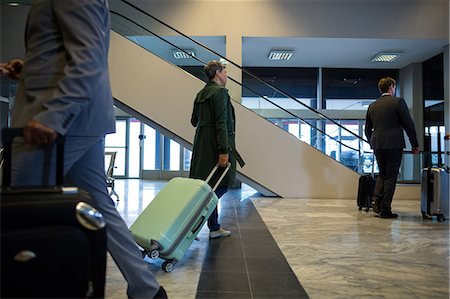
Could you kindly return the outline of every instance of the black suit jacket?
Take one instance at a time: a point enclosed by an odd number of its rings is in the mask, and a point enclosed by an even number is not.
[[[385,149],[404,148],[405,144],[403,130],[405,130],[413,148],[418,147],[418,142],[414,123],[411,117],[407,106],[403,98],[396,97],[388,95],[383,95],[368,107],[366,118],[365,134],[373,149]]]

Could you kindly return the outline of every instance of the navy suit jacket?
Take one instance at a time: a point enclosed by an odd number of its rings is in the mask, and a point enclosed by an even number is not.
[[[67,1],[33,0],[29,13],[26,31],[26,55],[12,113],[12,127],[23,127],[32,119],[39,121],[62,135],[83,136],[102,136],[115,130],[115,118],[109,78],[108,61],[110,22],[108,4],[106,0],[75,0]]]
[[[409,138],[412,148],[419,147],[414,123],[411,117],[407,106],[403,98],[396,97],[388,95],[383,95],[369,106],[366,117],[365,134],[373,149],[387,149],[404,148],[405,144],[403,130],[405,130]]]

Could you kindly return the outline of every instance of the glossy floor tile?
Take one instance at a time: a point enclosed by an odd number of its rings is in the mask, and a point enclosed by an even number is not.
[[[449,224],[421,220],[419,202],[404,200],[393,201],[393,210],[401,215],[397,220],[375,218],[373,212],[358,211],[355,200],[316,199],[312,200],[255,197],[252,189],[246,188],[242,191],[236,191],[226,205],[221,203],[222,226],[235,232],[231,237],[208,241],[208,229],[202,228],[199,242],[195,242],[171,274],[160,270],[161,260],[149,260],[149,267],[155,274],[158,280],[167,290],[170,298],[306,298],[377,298],[449,298]],[[116,190],[120,197],[118,208],[129,226],[165,183],[156,181],[116,180]],[[110,258],[108,264],[106,294],[107,298],[126,298],[126,283]],[[299,285],[304,288],[305,294],[284,292],[279,294],[281,288],[287,290]],[[256,209],[250,210],[248,197],[253,195],[251,202]],[[286,263],[296,276],[286,272]],[[272,239],[275,243],[267,244],[266,239]],[[210,272],[216,274],[200,277]]]
[[[253,198],[254,203],[284,255],[308,294],[312,298],[449,298],[449,222],[440,223],[435,220],[423,221],[420,212],[420,204],[415,201],[401,200],[393,202],[393,210],[401,215],[397,220],[376,218],[372,212],[357,211],[355,200],[313,200]]]
[[[197,293],[197,298],[308,298],[308,297],[258,213],[248,197],[242,197],[240,190],[229,190],[221,199],[220,221],[223,228],[232,231],[232,235],[226,238],[210,240],[203,267],[198,284]],[[271,255],[254,254],[255,249],[267,252]],[[221,253],[216,248],[222,248]]]

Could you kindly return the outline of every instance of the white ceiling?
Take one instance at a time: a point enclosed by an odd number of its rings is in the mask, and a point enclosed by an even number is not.
[[[265,37],[242,37],[242,66],[247,67],[317,67],[340,68],[376,68],[401,69],[412,63],[420,63],[443,51],[444,47],[448,44],[448,40],[388,39],[346,38],[297,38]],[[172,49],[176,48],[166,44],[151,36],[140,36],[133,39],[144,47],[149,49],[156,54],[177,65],[202,65],[198,61],[185,59],[175,60],[172,55]],[[198,58],[206,62],[217,57],[185,38],[177,36],[162,37],[182,49],[194,49]],[[226,37],[212,37],[196,36],[192,38],[222,55],[224,55],[226,47]],[[286,49],[293,50],[294,54],[289,61],[275,61],[267,59],[270,49]],[[401,52],[401,56],[391,63],[381,62],[371,62],[371,58],[377,53],[390,51]]]
[[[353,38],[275,38],[253,37],[243,37],[243,53],[242,60],[244,66],[276,66],[319,67],[348,68],[389,68],[400,69],[412,63],[418,63],[430,58],[443,51],[443,48],[448,44],[448,40],[379,39]],[[290,49],[294,51],[292,58],[288,61],[272,61],[267,59],[268,54],[271,49]],[[391,63],[377,63],[371,62],[371,58],[376,54],[380,52],[390,52],[388,51],[401,52],[401,56]]]

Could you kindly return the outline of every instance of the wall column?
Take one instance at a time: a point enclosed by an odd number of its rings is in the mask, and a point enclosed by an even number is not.
[[[414,121],[420,148],[423,149],[424,143],[424,128],[423,111],[424,107],[423,98],[423,80],[422,63],[414,63],[400,70],[400,74],[399,75],[400,79],[398,83],[399,91],[397,92],[397,96],[403,97],[408,106],[411,115]],[[421,159],[420,155],[414,155],[416,156],[410,155],[404,155],[402,165],[400,170],[403,174],[403,179],[407,179],[420,180],[421,165],[420,161]],[[407,149],[412,149],[408,139],[405,135]]]

